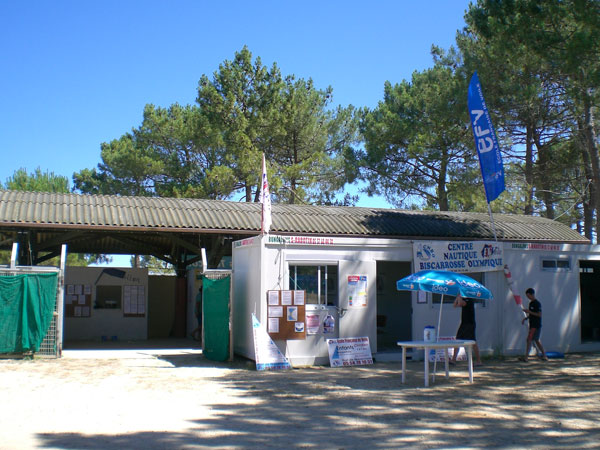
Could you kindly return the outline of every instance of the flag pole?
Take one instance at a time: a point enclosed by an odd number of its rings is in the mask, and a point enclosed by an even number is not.
[[[260,201],[262,205],[261,212],[261,235],[268,234],[272,223],[271,206],[271,201],[269,188],[267,176],[266,161],[265,156],[263,151],[262,158],[262,173],[261,182]]]
[[[497,138],[484,98],[477,72],[474,72],[469,84],[468,93],[468,108],[482,175],[488,210],[495,242],[498,242],[497,232],[490,203],[500,195],[505,189],[502,157]],[[508,266],[506,263],[503,268],[508,285],[517,305],[521,308],[522,313],[526,316],[522,308],[522,300],[516,289]]]
[[[498,241],[497,234],[494,221],[492,212],[491,208],[490,203],[487,203],[488,211],[490,218],[491,224],[495,242],[497,243]]]

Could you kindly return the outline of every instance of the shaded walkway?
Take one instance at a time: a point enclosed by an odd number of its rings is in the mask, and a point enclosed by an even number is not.
[[[7,448],[55,448],[59,449],[112,448],[178,449],[207,448],[372,448],[376,449],[403,448],[532,448],[536,449],[597,448],[600,437],[597,419],[600,415],[600,354],[568,355],[566,359],[541,362],[519,363],[516,359],[490,360],[476,374],[474,384],[468,384],[464,363],[452,369],[450,380],[439,376],[431,388],[422,388],[422,362],[408,362],[407,384],[400,383],[400,364],[390,362],[361,367],[340,368],[316,367],[280,372],[256,372],[251,362],[238,359],[232,363],[214,363],[189,349],[170,354],[174,349],[132,349],[133,358],[65,358],[61,360],[0,361],[0,387],[5,404],[14,406],[0,410],[0,433]]]

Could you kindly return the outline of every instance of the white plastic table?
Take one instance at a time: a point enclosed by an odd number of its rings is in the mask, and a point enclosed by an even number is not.
[[[469,378],[469,382],[473,383],[473,373],[472,348],[476,342],[472,340],[445,340],[443,341],[435,341],[431,342],[427,341],[398,341],[397,345],[402,347],[402,383],[405,383],[406,369],[406,349],[411,348],[424,349],[425,353],[424,362],[424,383],[425,387],[429,386],[429,361],[428,354],[430,349],[443,349],[445,357],[445,366],[446,378],[449,378],[449,366],[448,349],[451,348],[464,347],[466,351],[468,359]]]

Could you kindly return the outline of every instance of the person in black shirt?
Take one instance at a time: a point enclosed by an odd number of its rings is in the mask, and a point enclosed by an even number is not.
[[[464,299],[458,294],[454,302],[454,307],[462,307],[461,316],[461,322],[458,330],[456,334],[456,339],[463,340],[471,340],[476,341],[475,328],[476,330],[474,302],[470,299]],[[476,366],[482,365],[477,342],[473,347],[476,359]],[[450,363],[454,364],[458,355],[458,348],[455,348]]]
[[[528,361],[528,357],[531,349],[532,341],[540,352],[540,358],[544,360],[548,360],[546,353],[540,339],[542,324],[542,310],[541,303],[535,298],[535,290],[529,287],[526,291],[526,295],[529,300],[529,304],[527,309],[523,308],[523,311],[528,315],[522,321],[529,320],[529,331],[527,336],[526,351],[525,356],[518,359],[524,361]]]

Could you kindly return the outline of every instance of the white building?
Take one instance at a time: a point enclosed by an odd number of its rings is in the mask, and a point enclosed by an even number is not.
[[[597,246],[546,242],[385,239],[378,238],[285,236],[272,234],[235,242],[233,247],[234,351],[254,360],[251,314],[267,327],[278,321],[283,324],[287,321],[286,314],[268,309],[268,291],[305,289],[305,333],[285,340],[279,333],[271,333],[275,343],[293,365],[325,364],[328,360],[327,338],[368,336],[374,357],[397,350],[396,342],[400,340],[421,340],[425,326],[437,324],[440,305],[438,296],[396,290],[396,280],[422,268],[455,268],[479,280],[493,292],[494,299],[476,304],[477,338],[482,354],[506,355],[523,354],[528,324],[521,324],[523,314],[512,294],[503,270],[505,264],[511,269],[513,282],[526,307],[525,289],[533,287],[543,306],[542,341],[547,351],[575,352],[600,350],[599,303],[595,295],[596,286],[600,281],[600,250]],[[460,321],[460,311],[452,307],[451,298],[449,304],[443,303],[443,317],[439,332],[440,336],[454,336]],[[323,324],[328,315],[334,318],[334,332],[324,333]]]

